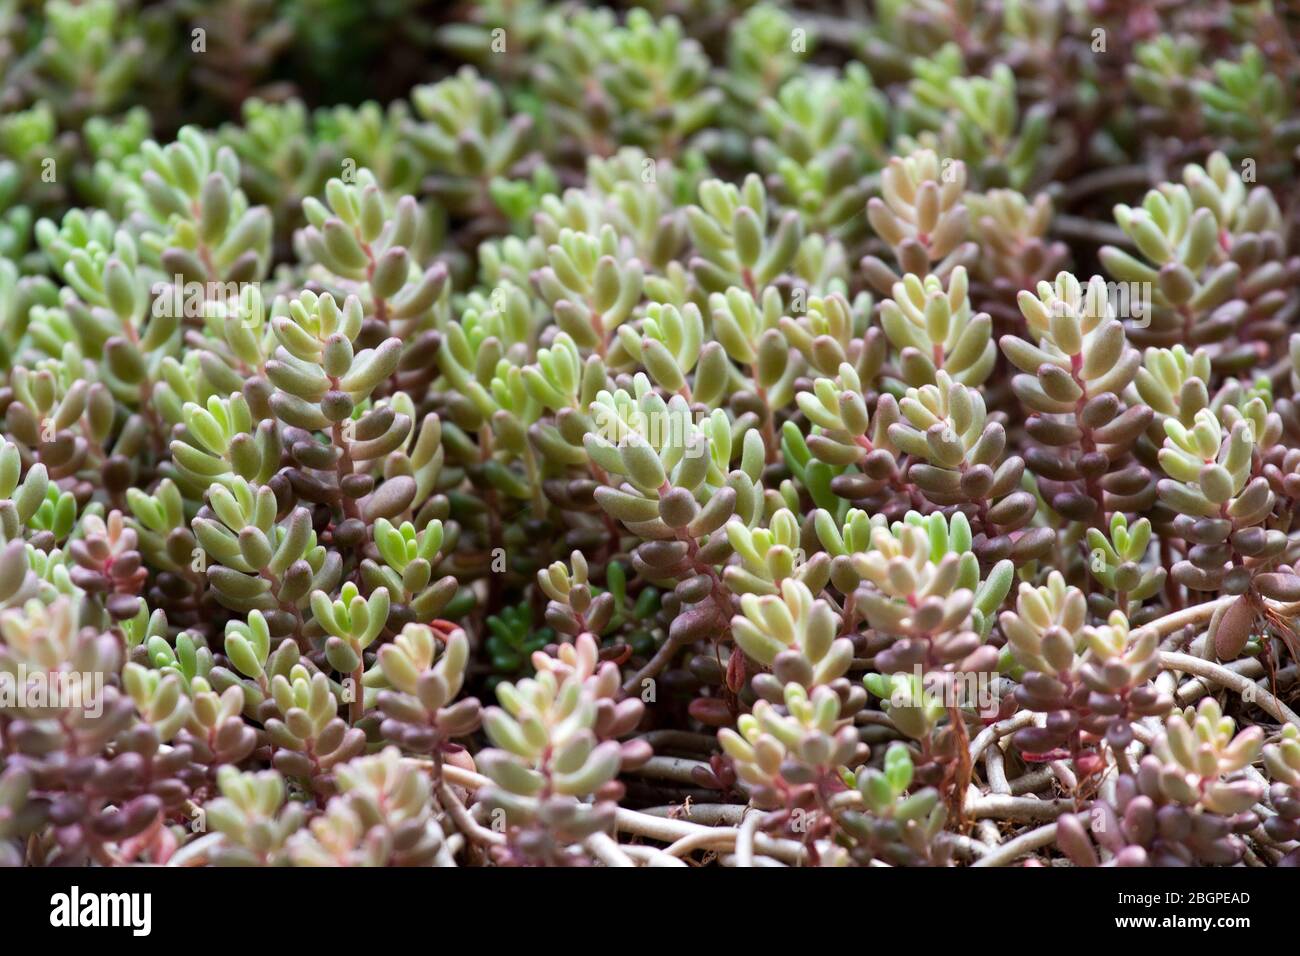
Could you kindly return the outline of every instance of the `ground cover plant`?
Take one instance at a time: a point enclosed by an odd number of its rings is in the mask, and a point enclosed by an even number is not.
[[[640,6],[509,0],[462,2],[0,0],[0,862],[7,865],[576,866],[1272,866],[1300,864],[1300,573],[1299,11],[1281,0],[888,0],[802,3],[647,0]]]

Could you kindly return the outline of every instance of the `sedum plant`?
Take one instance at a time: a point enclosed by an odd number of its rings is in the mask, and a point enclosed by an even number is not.
[[[1300,291],[1296,220],[1295,11],[1279,2],[1126,5],[1030,0],[846,4],[696,0],[416,3],[0,2],[0,864],[17,866],[984,865],[1277,865],[1295,861],[1300,833],[1292,679],[1300,654]]]
[[[1063,815],[1058,836],[1062,850],[1080,865],[1164,865],[1229,864],[1236,861],[1245,849],[1240,835],[1259,824],[1250,809],[1262,794],[1262,787],[1239,773],[1259,753],[1260,739],[1255,727],[1234,735],[1234,721],[1224,716],[1213,699],[1207,699],[1193,712],[1172,714],[1153,744],[1153,752],[1144,758],[1136,774],[1117,782],[1115,799],[1099,805],[1093,815],[1092,841],[1078,816]]]
[[[483,751],[477,761],[492,782],[483,799],[500,814],[507,841],[498,848],[502,862],[560,865],[582,862],[584,839],[612,828],[615,805],[609,798],[621,789],[616,779],[620,766],[635,760],[635,749],[623,747],[616,739],[638,723],[642,707],[636,698],[613,704],[618,685],[617,670],[608,664],[598,667],[596,643],[587,633],[553,659],[539,651],[534,659],[538,677],[496,686],[501,707],[484,711],[484,727],[495,748]]]

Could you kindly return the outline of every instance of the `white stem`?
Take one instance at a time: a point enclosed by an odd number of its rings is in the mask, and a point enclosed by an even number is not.
[[[598,860],[610,867],[635,868],[636,864],[624,851],[615,840],[605,833],[596,833],[587,838],[585,845]]]
[[[972,866],[979,867],[1004,866],[1025,854],[1053,843],[1056,837],[1057,823],[1050,823],[1037,828],[999,846],[976,861]]]
[[[1300,717],[1270,692],[1258,686],[1253,680],[1216,663],[1184,654],[1162,651],[1159,655],[1161,665],[1167,669],[1182,671],[1211,681],[1245,696],[1248,701],[1252,701],[1278,720],[1300,727]]]
[[[1074,802],[1069,800],[1041,800],[1032,798],[1001,795],[989,795],[967,801],[966,809],[969,815],[977,819],[986,817],[1021,822],[1054,821],[1061,813],[1074,809]]]
[[[736,865],[743,868],[751,868],[754,864],[754,839],[764,814],[754,810],[746,816],[737,832],[735,849]]]
[[[629,771],[632,774],[699,786],[691,772],[696,767],[708,769],[708,762],[675,757],[654,756],[641,765]]]
[[[970,745],[970,756],[972,763],[978,760],[986,748],[996,740],[1010,734],[1031,724],[1035,718],[1034,712],[1022,711],[1007,719],[989,726],[979,733]]]

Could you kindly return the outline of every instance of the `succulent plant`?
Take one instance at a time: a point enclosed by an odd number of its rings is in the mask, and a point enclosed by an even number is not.
[[[217,775],[221,796],[206,805],[206,824],[221,837],[211,855],[214,865],[246,866],[251,865],[284,865],[288,860],[286,844],[291,836],[303,826],[307,815],[301,804],[286,800],[287,789],[283,778],[273,770],[240,773],[231,765],[225,765]]]
[[[431,810],[431,785],[412,760],[400,756],[398,749],[390,747],[373,756],[361,757],[340,765],[337,772],[338,795],[332,799],[323,813],[287,840],[287,852],[294,866],[430,866],[443,845],[443,837]]]
[[[892,0],[851,4],[703,0],[386,2],[63,0],[0,5],[0,865],[719,865],[1264,864],[1294,863],[1300,813],[1289,681],[1300,658],[1300,254],[1296,250],[1296,11],[1286,4]]]
[[[780,706],[764,700],[757,703],[753,713],[739,721],[738,732],[724,729],[718,734],[721,744],[734,761],[739,780],[749,788],[751,803],[763,809],[807,810],[822,806],[831,794],[845,787],[836,767],[861,761],[866,753],[850,722],[840,720],[840,700],[829,687],[816,687],[810,695],[800,684],[786,684]],[[829,828],[832,824],[828,815],[822,822]],[[810,839],[819,835],[816,830],[808,832]]]
[[[1296,840],[1300,817],[1296,801],[1300,793],[1300,738],[1292,725],[1287,725],[1283,730],[1279,743],[1266,745],[1263,751],[1265,764],[1272,782],[1269,792],[1270,802],[1277,814],[1266,819],[1263,826],[1271,836],[1280,841]],[[1294,852],[1287,859],[1294,859]]]
[[[1061,847],[1078,865],[1096,866],[1104,859],[1115,865],[1156,865],[1229,864],[1240,858],[1244,848],[1240,834],[1255,828],[1259,821],[1251,809],[1261,796],[1264,788],[1238,773],[1259,753],[1261,736],[1255,727],[1235,735],[1233,721],[1222,714],[1214,700],[1206,698],[1196,710],[1171,715],[1135,774],[1117,781],[1115,800],[1097,803],[1092,813],[1092,845],[1083,822],[1075,815],[1062,815],[1057,839]]]
[[[496,687],[501,708],[488,708],[483,714],[484,728],[496,748],[480,752],[476,762],[493,783],[481,797],[487,805],[500,812],[507,836],[502,862],[563,864],[583,861],[582,842],[589,836],[612,828],[615,805],[610,798],[622,789],[616,778],[621,766],[646,757],[638,748],[621,746],[615,738],[634,728],[643,708],[634,697],[613,703],[618,687],[617,667],[608,663],[598,667],[595,640],[586,633],[554,659],[539,651],[534,660],[538,675],[515,684],[501,683]]]
[[[1040,492],[1062,517],[1103,527],[1111,511],[1141,510],[1150,506],[1151,486],[1146,471],[1127,460],[1129,449],[1151,421],[1152,410],[1141,404],[1128,405],[1120,398],[1136,373],[1141,358],[1136,349],[1128,345],[1122,323],[1115,318],[1107,289],[1099,277],[1093,277],[1084,288],[1071,274],[1059,273],[1054,284],[1040,282],[1035,295],[1022,290],[1018,301],[1036,345],[1014,336],[1004,336],[1001,345],[1009,360],[1022,372],[1011,381],[1016,395],[1031,412],[1024,425],[1028,434],[1044,447],[1032,449],[1026,461],[1039,477]]]
[[[904,157],[892,156],[881,175],[882,195],[868,201],[867,214],[875,233],[889,246],[901,272],[923,277],[932,273],[944,278],[951,269],[977,254],[977,246],[965,241],[968,225],[968,214],[963,201],[967,177],[966,164],[959,159],[941,158],[932,150],[920,150]],[[874,256],[862,262],[869,280],[880,293],[887,293],[900,278],[886,263]]]
[[[1046,724],[1019,730],[1013,739],[1018,747],[1037,758],[1060,752],[1069,753],[1081,769],[1090,772],[1098,766],[1096,754],[1085,752],[1090,743],[1104,738],[1113,750],[1124,750],[1132,739],[1132,722],[1142,717],[1165,715],[1174,702],[1150,683],[1158,669],[1155,636],[1147,631],[1131,642],[1128,623],[1121,611],[1112,611],[1106,624],[1098,627],[1087,625],[1087,603],[1082,592],[1065,584],[1063,576],[1053,570],[1046,586],[1036,588],[1024,583],[1020,587],[1015,610],[1003,612],[1000,620],[1013,660],[1024,671],[1015,697],[1028,710],[1047,714]]]
[[[877,859],[896,866],[947,865],[951,851],[942,834],[947,815],[937,790],[929,786],[908,792],[913,779],[913,762],[906,746],[895,742],[886,751],[883,769],[861,768],[854,774],[854,784],[865,805],[863,810],[849,810],[840,814],[838,823],[854,842],[847,855],[856,863],[863,864]]]
[[[934,383],[938,369],[945,369],[958,384],[978,387],[991,375],[996,357],[996,348],[991,338],[991,321],[985,313],[972,314],[969,298],[967,272],[959,265],[949,276],[947,290],[936,276],[927,276],[924,282],[910,274],[892,289],[892,297],[881,302],[881,324],[892,345],[899,350],[899,364],[905,383],[915,387]]]

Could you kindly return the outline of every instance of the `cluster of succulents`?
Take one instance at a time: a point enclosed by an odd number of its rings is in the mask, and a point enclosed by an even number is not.
[[[218,3],[55,0],[0,11],[0,865],[612,866],[669,864],[943,866],[980,862],[1098,865],[1280,865],[1300,860],[1300,721],[1293,710],[1300,653],[1300,212],[1289,194],[1300,166],[1300,14],[1268,0],[1190,4],[934,3],[711,2]]]
[[[1066,854],[1080,866],[1116,866],[1222,864],[1237,863],[1247,848],[1240,835],[1261,825],[1252,809],[1263,797],[1263,786],[1241,773],[1259,754],[1263,731],[1257,726],[1236,734],[1233,719],[1224,716],[1214,699],[1204,699],[1197,709],[1171,713],[1136,770],[1115,780],[1112,796],[1097,799],[1088,815],[1063,815],[1058,824],[1058,842]]]

